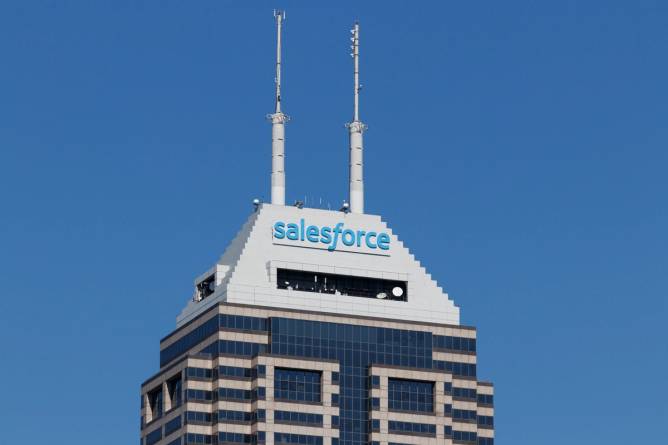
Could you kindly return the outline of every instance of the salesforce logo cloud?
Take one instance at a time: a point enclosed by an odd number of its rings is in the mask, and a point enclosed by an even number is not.
[[[327,245],[327,250],[332,251],[336,250],[339,241],[344,245],[350,247],[366,247],[372,249],[389,250],[390,246],[390,236],[384,232],[378,233],[373,231],[355,230],[344,228],[344,222],[337,223],[333,228],[328,226],[320,227],[313,225],[306,225],[304,219],[300,219],[299,224],[293,223],[286,223],[282,221],[277,221],[273,227],[273,237],[277,239],[286,239],[296,241],[307,241],[311,243],[319,243]]]

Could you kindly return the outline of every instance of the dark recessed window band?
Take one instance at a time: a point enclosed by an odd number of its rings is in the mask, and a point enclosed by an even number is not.
[[[211,413],[195,411],[187,411],[185,416],[185,420],[187,424],[210,424],[212,421],[212,415]]]
[[[274,422],[278,423],[310,426],[323,427],[323,417],[321,414],[301,413],[303,412],[282,411],[278,410],[274,412]]]
[[[494,398],[493,395],[485,394],[478,394],[477,397],[477,401],[478,405],[485,405],[492,406],[494,402]]]
[[[185,445],[191,445],[189,444],[198,445],[205,444],[205,445],[209,444],[213,444],[215,436],[208,435],[195,433],[188,433],[184,435]]]
[[[477,415],[476,411],[472,410],[453,409],[452,414],[453,419],[460,421],[469,422],[477,422]]]
[[[407,301],[407,283],[403,281],[364,277],[342,275],[317,272],[300,271],[288,269],[277,269],[277,288],[319,293],[350,296],[399,301]]]
[[[153,431],[148,433],[146,436],[146,445],[152,445],[156,443],[162,439],[162,427],[159,427],[159,428]]]
[[[493,428],[494,424],[494,420],[493,416],[484,416],[480,415],[477,419],[477,423],[479,427],[492,428]]]
[[[229,314],[217,314],[196,328],[189,332],[169,346],[161,350],[160,355],[160,367],[164,366],[179,356],[189,351],[190,349],[222,329],[257,332],[266,332],[268,329],[268,321],[264,318],[252,317]]]
[[[430,413],[434,411],[434,382],[411,380],[406,379],[388,378],[388,408],[392,411]]]
[[[468,400],[475,401],[477,400],[477,393],[476,389],[468,388],[452,387],[452,394],[453,398],[458,399]]]
[[[438,349],[450,351],[472,352],[476,352],[476,339],[472,338],[449,336],[433,335],[434,343],[434,349]]]
[[[180,429],[182,425],[181,418],[180,414],[179,416],[165,423],[164,428],[164,433],[165,437]]]
[[[390,433],[399,434],[416,435],[434,437],[436,436],[436,425],[417,423],[397,421],[388,421],[388,430]]]
[[[433,360],[433,366],[435,369],[442,370],[446,371],[456,376],[461,377],[476,377],[476,364],[471,364],[445,361],[437,360]]]
[[[452,435],[454,443],[476,443],[477,439],[477,434],[474,432],[458,431],[454,430]]]

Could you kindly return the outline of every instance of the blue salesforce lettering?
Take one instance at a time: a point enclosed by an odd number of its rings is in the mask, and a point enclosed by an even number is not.
[[[311,243],[319,243],[327,245],[327,250],[331,251],[335,251],[339,242],[348,247],[366,247],[370,249],[390,250],[390,236],[384,232],[378,233],[373,231],[355,230],[344,228],[344,223],[338,223],[333,227],[320,227],[312,225],[307,226],[304,219],[300,219],[299,224],[291,223],[286,223],[280,220],[274,224],[273,231],[273,237],[276,239],[286,239],[294,241],[307,241]]]

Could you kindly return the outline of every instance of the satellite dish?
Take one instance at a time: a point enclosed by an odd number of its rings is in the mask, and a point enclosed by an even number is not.
[[[376,295],[376,298],[380,299],[384,299],[388,296],[385,293],[381,292]]]
[[[397,297],[401,297],[402,296],[404,292],[402,288],[398,286],[397,286],[393,288],[392,291],[393,296]]]

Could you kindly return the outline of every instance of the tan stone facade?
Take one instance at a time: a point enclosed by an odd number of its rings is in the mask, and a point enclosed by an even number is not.
[[[295,436],[320,438],[316,445],[339,445],[344,417],[343,408],[332,402],[342,391],[343,381],[333,382],[335,376],[342,380],[344,371],[339,361],[278,355],[271,352],[272,330],[258,331],[220,326],[208,335],[205,331],[194,340],[194,344],[165,364],[160,371],[142,384],[141,433],[142,445],[156,445],[196,443],[241,443],[274,445],[274,433],[287,433]],[[368,397],[380,399],[379,407],[364,409],[369,421],[379,420],[378,431],[369,428],[366,442],[375,445],[402,444],[423,445],[461,443],[476,443],[491,444],[494,436],[493,422],[481,426],[475,417],[464,420],[453,417],[453,413],[463,410],[493,419],[493,386],[470,376],[455,375],[447,370],[394,366],[372,363],[367,367],[368,377],[375,376],[381,378],[378,387],[368,387]],[[277,318],[420,332],[430,335],[475,339],[477,333],[471,327],[435,324],[257,307],[223,303],[161,340],[161,351],[190,340],[216,314],[264,319]],[[274,399],[275,371],[280,369],[315,371],[321,376],[321,401],[317,403]],[[433,383],[433,412],[404,412],[390,409],[388,388],[390,379],[414,380]],[[470,351],[440,350],[435,348],[430,354],[434,362],[476,365],[476,354]],[[239,347],[251,344],[262,352],[237,354],[224,353],[205,355],[199,353],[205,346],[220,341]],[[276,422],[275,411],[285,411],[322,416],[321,424],[315,425]],[[388,428],[390,421],[435,425],[434,436],[399,433]],[[247,399],[223,400],[217,395],[220,388],[239,390]],[[249,416],[241,420],[219,419],[218,411],[231,411]],[[457,440],[453,432],[475,433],[476,440]],[[247,373],[239,376],[226,375],[219,367],[230,367]],[[239,442],[219,439],[219,433],[238,434]],[[188,368],[200,370],[203,375],[198,377],[189,375]],[[452,390],[464,389],[467,397],[458,397]],[[197,414],[203,420],[192,420],[188,412]],[[174,427],[177,418],[181,419],[179,428]],[[489,396],[481,401],[480,395]]]

